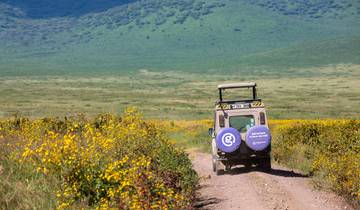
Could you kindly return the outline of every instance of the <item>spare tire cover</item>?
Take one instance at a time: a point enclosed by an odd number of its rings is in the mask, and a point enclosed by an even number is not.
[[[218,148],[222,151],[228,153],[234,152],[236,150],[240,147],[241,141],[240,133],[234,128],[224,128],[220,130],[216,137],[216,143]]]
[[[247,132],[246,135],[246,143],[248,147],[256,151],[261,151],[267,148],[270,144],[271,140],[271,136],[269,128],[267,126],[259,125],[260,126],[255,126],[250,128]]]

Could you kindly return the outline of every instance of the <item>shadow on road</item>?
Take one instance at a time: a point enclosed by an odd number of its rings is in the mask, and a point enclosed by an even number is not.
[[[212,209],[211,207],[212,205],[220,203],[223,200],[216,198],[212,197],[208,198],[201,197],[197,199],[194,205],[193,204],[194,209],[203,209],[201,210],[208,209]]]
[[[238,168],[234,168],[229,171],[226,171],[222,174],[227,175],[225,174],[231,175],[235,175],[245,173],[254,172],[259,171],[257,172],[262,172],[273,175],[277,176],[286,177],[308,177],[308,176],[303,174],[288,170],[279,169],[263,170],[259,168],[255,167],[236,167]]]
[[[279,169],[272,169],[268,172],[265,173],[267,173],[278,176],[287,177],[308,177],[308,175],[306,175],[292,171],[285,170]]]

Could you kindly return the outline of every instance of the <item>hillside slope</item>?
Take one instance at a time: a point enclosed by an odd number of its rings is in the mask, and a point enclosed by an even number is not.
[[[0,0],[0,73],[4,75],[29,75],[68,73],[72,72],[119,73],[143,69],[148,69],[161,71],[174,70],[203,72],[213,69],[220,71],[238,70],[249,71],[255,68],[263,67],[282,70],[291,67],[303,67],[345,63],[359,63],[360,58],[359,47],[360,25],[360,3],[351,0],[309,1],[281,0],[282,1],[236,0],[186,0],[178,1],[172,0],[122,1],[106,0],[77,1],[76,5],[68,1],[54,1],[50,5],[41,0],[24,1],[20,0],[12,1]]]

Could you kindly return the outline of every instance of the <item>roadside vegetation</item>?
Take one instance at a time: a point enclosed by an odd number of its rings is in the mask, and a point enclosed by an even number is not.
[[[104,114],[89,120],[81,116],[69,117],[62,120],[54,118],[47,118],[36,120],[18,117],[6,120],[0,121],[0,209],[15,209],[90,208],[149,209],[186,209],[191,206],[197,178],[190,161],[184,151],[175,147],[169,141],[160,125],[143,119],[137,110],[130,108],[120,117]]]
[[[39,120],[30,120],[26,118],[15,117],[0,121],[0,144],[2,149],[0,153],[0,208],[13,208],[21,209],[36,208],[76,208],[89,207],[98,208],[118,207],[126,209],[159,208],[190,208],[194,197],[197,176],[184,150],[199,150],[205,152],[210,152],[210,139],[206,129],[212,126],[212,120],[144,120],[137,110],[130,108],[120,117],[108,114],[99,115],[91,119],[86,119],[82,116],[68,117],[63,120],[56,118],[46,118]],[[312,177],[316,186],[330,189],[346,197],[357,207],[360,203],[360,120],[270,120],[269,124],[273,135],[273,160],[292,169],[296,169]]]
[[[208,128],[212,127],[212,121],[210,120],[155,120],[156,123],[161,125],[167,132],[170,142],[174,144],[178,147],[185,149],[190,152],[194,150],[204,152],[211,152],[211,141],[208,132]]]
[[[272,128],[273,138],[273,148],[272,153],[274,160],[293,169],[298,169],[307,174],[314,177],[315,184],[320,187],[329,188],[342,195],[354,202],[356,206],[360,206],[360,120],[274,120],[270,122]]]

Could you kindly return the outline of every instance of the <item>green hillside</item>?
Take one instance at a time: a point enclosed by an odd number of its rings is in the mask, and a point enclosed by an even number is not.
[[[149,0],[147,1],[129,1],[121,5],[115,5],[102,11],[83,10],[87,13],[76,16],[72,15],[50,18],[48,14],[41,18],[28,17],[20,7],[0,2],[0,44],[0,74],[5,75],[28,75],[69,73],[76,74],[90,73],[99,74],[127,73],[143,69],[158,71],[167,71],[172,70],[198,72],[217,70],[217,72],[265,70],[270,72],[277,71],[285,71],[290,67],[308,67],[347,63],[359,64],[360,58],[360,3],[349,0],[329,1],[305,1],[285,0],[279,1],[235,0],[210,0],[206,1],[196,0],[172,1]],[[67,14],[59,12],[55,14]]]

